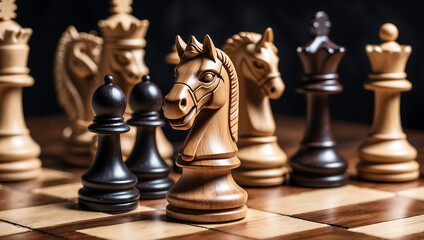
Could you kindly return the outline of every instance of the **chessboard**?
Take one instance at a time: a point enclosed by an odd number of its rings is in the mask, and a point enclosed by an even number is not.
[[[362,239],[424,239],[424,179],[403,183],[376,183],[357,180],[355,166],[358,161],[357,150],[369,131],[370,125],[334,121],[332,127],[334,136],[338,143],[337,149],[349,162],[348,172],[351,176],[349,184],[339,188],[316,189],[292,186],[288,184],[270,188],[245,188],[249,196],[247,217],[239,221],[216,224],[200,224],[180,222],[166,217],[165,211],[166,199],[152,200],[140,200],[138,209],[118,215],[82,210],[77,205],[77,191],[81,187],[80,177],[87,169],[70,167],[63,164],[63,141],[60,133],[67,123],[65,116],[31,117],[27,122],[33,137],[42,147],[43,174],[37,179],[23,182],[5,183],[0,184],[0,239],[183,239]],[[276,134],[282,147],[289,156],[295,153],[303,136],[305,125],[303,118],[298,117],[276,116],[277,130]],[[424,167],[424,132],[407,130],[409,141],[418,149],[420,165]],[[180,175],[172,172],[172,176],[176,181]]]

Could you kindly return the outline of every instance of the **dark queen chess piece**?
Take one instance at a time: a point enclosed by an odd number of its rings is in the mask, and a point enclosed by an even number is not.
[[[333,94],[340,93],[343,88],[337,80],[339,76],[336,72],[340,61],[345,53],[345,48],[337,45],[331,41],[328,36],[331,24],[326,13],[321,11],[315,14],[312,20],[310,29],[312,38],[307,44],[297,49],[298,55],[302,63],[304,70],[304,74],[300,86],[296,89],[300,93],[306,94],[307,102],[306,124],[307,124],[304,138],[298,151],[291,159],[291,166],[293,170],[291,177],[291,181],[295,184],[308,187],[335,187],[347,184],[348,176],[346,173],[347,163],[334,149],[336,142],[333,140],[330,128],[329,103],[329,94]]]
[[[90,210],[113,213],[117,213],[129,211],[134,209],[138,206],[139,192],[135,187],[138,178],[127,168],[122,159],[122,155],[120,141],[120,134],[129,131],[129,126],[125,124],[122,116],[126,107],[126,99],[124,94],[118,86],[112,84],[113,80],[112,76],[108,75],[104,79],[104,85],[100,86],[94,93],[92,99],[92,106],[95,116],[92,124],[88,127],[89,131],[93,132],[98,134],[98,149],[93,163],[90,169],[82,176],[81,181],[84,187],[79,190],[79,198],[78,200],[80,207]]]
[[[132,126],[136,126],[137,130],[136,141],[133,149],[126,163],[127,167],[138,177],[138,182],[136,186],[140,192],[140,199],[154,199],[166,197],[167,191],[175,182],[167,176],[171,170],[159,154],[155,139],[156,139],[156,128],[164,125],[164,121],[160,119],[159,112],[161,108],[163,100],[162,94],[157,85],[150,81],[150,75],[144,75],[143,81],[134,86],[130,94],[129,102],[133,111],[132,118],[127,123]]]

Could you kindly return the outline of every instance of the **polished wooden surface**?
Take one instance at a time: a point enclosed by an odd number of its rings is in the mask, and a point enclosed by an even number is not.
[[[231,171],[240,166],[240,161],[237,157],[237,148],[239,109],[239,84],[235,68],[230,58],[222,51],[216,47],[209,35],[205,35],[203,45],[192,35],[187,44],[177,35],[176,40],[176,48],[181,61],[175,68],[175,81],[173,87],[165,97],[163,107],[165,117],[169,120],[171,126],[176,130],[190,130],[179,150],[176,162],[182,169],[182,175],[175,185],[168,190],[167,197],[169,204],[166,210],[167,216],[184,221],[193,222],[206,222],[211,223],[237,220],[245,217],[247,213],[247,208],[245,204],[247,200],[247,193],[234,181]]]
[[[64,163],[63,156],[64,144],[61,131],[67,124],[65,115],[34,117],[27,120],[29,128],[36,141],[40,143],[42,150],[41,157],[44,167],[41,179],[10,183],[0,185],[0,223],[5,224],[10,231],[19,231],[15,234],[1,237],[7,239],[102,239],[97,227],[107,227],[104,231],[121,232],[123,238],[128,236],[123,233],[126,229],[143,228],[143,226],[152,226],[151,230],[156,229],[154,223],[167,225],[160,229],[176,229],[167,233],[166,239],[258,239],[262,238],[277,239],[383,239],[369,234],[385,234],[377,224],[387,224],[390,228],[393,221],[398,224],[393,235],[397,239],[421,239],[424,235],[424,230],[419,227],[424,225],[422,218],[424,214],[424,178],[404,183],[382,183],[361,181],[356,178],[357,149],[367,135],[370,125],[347,122],[333,121],[332,127],[335,139],[339,143],[336,147],[340,154],[347,159],[349,166],[347,171],[350,176],[348,186],[328,189],[316,189],[293,186],[288,183],[281,186],[266,188],[245,188],[249,195],[247,203],[249,210],[247,217],[241,221],[219,224],[191,224],[200,229],[193,229],[182,224],[180,229],[175,223],[181,223],[165,217],[166,199],[140,200],[141,209],[121,215],[106,215],[102,213],[89,213],[77,208],[76,200],[79,178],[87,169],[70,167]],[[296,152],[305,130],[305,121],[303,117],[276,116],[276,133],[279,143],[290,157]],[[420,172],[424,173],[424,132],[406,129],[409,141],[418,151],[418,160],[421,166]],[[142,230],[135,237],[150,239],[164,235],[150,231],[146,236]],[[33,212],[40,209],[57,209],[50,213],[47,212],[35,216],[15,213]],[[36,220],[50,214],[56,218],[58,222],[47,221],[39,222]],[[52,187],[68,189],[68,196],[62,196],[58,190],[51,191]],[[177,173],[171,173],[171,177],[176,181],[181,175]],[[325,205],[319,203],[321,198],[325,199]],[[132,222],[147,223],[143,224],[126,224]],[[371,231],[368,235],[360,231]],[[74,222],[76,213],[79,220]],[[54,192],[59,196],[48,195]],[[72,184],[76,190],[72,192]],[[370,229],[360,229],[366,226]],[[71,206],[67,210],[64,206]],[[305,209],[299,208],[303,205]]]
[[[234,35],[226,41],[222,48],[225,53],[227,53],[233,63],[237,73],[239,81],[240,96],[239,113],[239,127],[238,131],[239,137],[237,144],[238,148],[237,157],[241,160],[241,165],[233,174],[234,178],[238,184],[245,186],[272,186],[281,185],[287,176],[288,170],[286,165],[287,161],[287,156],[278,144],[277,139],[274,135],[276,126],[270,104],[270,99],[279,99],[283,93],[285,86],[278,68],[279,59],[277,54],[278,50],[274,44],[274,33],[271,28],[267,28],[263,34],[248,32],[241,32]]]
[[[398,30],[396,26],[390,23],[386,23],[381,26],[379,34],[382,43],[378,45],[367,45],[366,50],[372,69],[368,81],[365,82],[364,88],[368,90],[374,91],[375,98],[374,109],[374,117],[371,130],[365,141],[358,150],[361,161],[358,165],[358,175],[362,178],[368,180],[386,182],[401,182],[413,180],[419,178],[419,165],[415,160],[417,156],[417,151],[407,140],[402,128],[400,110],[401,92],[406,92],[412,90],[412,84],[406,78],[405,67],[412,50],[411,46],[407,45],[401,45],[396,42],[398,35]]]
[[[342,92],[343,88],[339,81],[338,68],[339,64],[346,52],[345,48],[336,44],[330,40],[328,36],[331,28],[331,23],[326,13],[321,11],[314,14],[310,22],[310,40],[304,45],[297,48],[297,52],[303,67],[304,72],[302,80],[296,90],[298,92],[306,95],[306,129],[304,137],[298,152],[290,158],[290,165],[292,169],[291,181],[301,186],[312,187],[338,187],[346,184],[349,176],[345,173],[347,166],[346,160],[339,154],[335,148],[337,142],[332,136],[330,118],[330,106],[329,102],[331,94],[337,94]]]
[[[29,70],[27,66],[28,56],[30,51],[28,42],[32,34],[32,29],[21,27],[18,23],[13,20],[16,16],[15,11],[17,7],[14,0],[0,3],[0,182],[7,181],[18,181],[30,179],[38,177],[41,171],[41,162],[39,158],[40,151],[40,147],[29,134],[24,117],[22,101],[23,87],[28,87],[34,85],[34,80],[29,74]]]

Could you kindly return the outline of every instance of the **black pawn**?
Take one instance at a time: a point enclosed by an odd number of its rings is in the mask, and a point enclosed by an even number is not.
[[[160,156],[157,149],[156,140],[156,128],[164,125],[164,121],[160,119],[159,109],[161,109],[163,98],[160,90],[157,85],[151,82],[149,75],[144,75],[143,81],[134,86],[130,94],[130,105],[133,111],[132,118],[126,122],[130,125],[137,127],[136,141],[133,150],[128,158],[126,162],[127,167],[138,177],[138,182],[136,186],[140,192],[140,199],[154,199],[166,197],[167,191],[174,183],[172,179],[168,177],[170,170],[168,166]]]
[[[129,131],[129,126],[125,124],[122,116],[126,107],[126,99],[124,94],[120,88],[112,84],[113,80],[112,76],[108,75],[104,78],[105,84],[99,87],[92,96],[92,108],[95,114],[93,122],[88,128],[91,132],[98,133],[98,146],[96,155],[93,163],[90,169],[82,176],[81,181],[84,187],[79,190],[79,198],[78,200],[80,207],[91,210],[112,213],[126,212],[134,209],[138,206],[139,192],[135,187],[137,182],[137,178],[126,166],[123,162],[121,150],[120,138],[120,134]]]

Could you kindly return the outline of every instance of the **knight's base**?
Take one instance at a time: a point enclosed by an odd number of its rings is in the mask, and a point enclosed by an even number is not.
[[[234,178],[237,183],[243,186],[260,187],[267,187],[280,185],[284,183],[288,176],[288,171],[287,167],[283,166],[278,168],[260,169],[256,169],[240,168],[233,170],[232,174]]]
[[[284,151],[280,147],[277,142],[277,136],[267,136],[265,137],[240,137],[238,144],[239,150],[237,155],[241,162],[241,166],[239,168],[232,170],[235,181],[239,184],[244,186],[259,187],[264,187],[280,185],[284,182],[288,172],[287,168],[285,165],[287,161],[287,157]]]
[[[245,217],[247,213],[247,209],[246,205],[236,208],[229,209],[211,210],[207,210],[185,209],[176,207],[169,205],[166,208],[166,213],[168,217],[175,219],[189,222],[208,223],[213,223],[226,222],[233,221],[241,219]]]
[[[93,211],[103,212],[115,214],[127,212],[136,209],[139,204],[138,200],[124,203],[102,203],[86,201],[81,199],[78,199],[78,203],[81,208]]]

